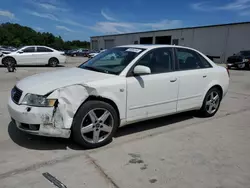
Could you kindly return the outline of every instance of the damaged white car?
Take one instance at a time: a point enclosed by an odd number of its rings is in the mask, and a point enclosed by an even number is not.
[[[118,127],[140,121],[190,110],[198,110],[205,116],[213,116],[217,111],[220,105],[222,99],[228,91],[229,81],[229,75],[226,69],[215,64],[203,54],[196,50],[189,48],[179,46],[163,45],[131,45],[116,47],[108,50],[96,56],[78,67],[34,75],[26,78],[18,82],[11,91],[11,95],[8,106],[9,112],[12,119],[19,129],[28,133],[37,135],[68,138],[72,135],[75,141],[87,148],[95,148],[106,144],[111,141]],[[123,54],[114,59],[105,58],[111,54]]]

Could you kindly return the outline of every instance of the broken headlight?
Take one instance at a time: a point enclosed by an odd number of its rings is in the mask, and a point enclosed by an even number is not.
[[[56,99],[48,99],[44,96],[32,94],[26,94],[21,104],[32,106],[43,107],[53,107],[56,101]]]

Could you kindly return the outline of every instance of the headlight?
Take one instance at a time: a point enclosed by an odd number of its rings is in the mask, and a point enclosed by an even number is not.
[[[243,59],[243,62],[249,62],[249,59]]]
[[[48,99],[45,97],[40,95],[30,94],[26,94],[21,104],[29,105],[29,106],[46,107],[53,107],[56,101],[56,99]]]

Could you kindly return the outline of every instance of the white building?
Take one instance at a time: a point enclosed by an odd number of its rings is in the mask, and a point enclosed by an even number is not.
[[[95,36],[91,37],[91,49],[106,49],[114,47],[114,46],[130,44],[173,44],[191,47],[197,49],[201,51],[205,54],[209,56],[213,56],[219,59],[213,61],[224,62],[227,57],[242,50],[250,50],[250,22],[243,22],[239,23],[235,23],[216,25],[183,28],[164,30],[152,31],[132,33],[120,34],[109,35],[101,36]]]

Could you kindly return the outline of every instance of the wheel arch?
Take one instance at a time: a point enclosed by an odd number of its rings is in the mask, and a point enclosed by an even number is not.
[[[54,57],[49,58],[48,63],[49,63],[51,59],[56,59],[58,62],[59,64],[59,59],[58,58],[53,56]]]
[[[4,59],[3,57],[1,62],[3,65],[3,63],[6,58],[10,58],[14,60],[16,65],[17,63],[17,62],[15,58],[11,56],[5,56]]]
[[[220,92],[220,95],[221,101],[224,95],[224,91],[222,86],[218,83],[211,83],[207,88],[203,96],[203,102],[204,100],[206,95],[209,90],[213,88],[217,88]]]
[[[108,98],[100,96],[99,96],[92,95],[88,96],[84,102],[79,106],[75,114],[74,113],[74,118],[75,116],[80,108],[81,108],[82,104],[83,106],[87,101],[96,100],[108,103],[109,104],[116,110],[118,117],[119,121],[120,119],[120,112],[118,107],[116,103],[112,100]]]

